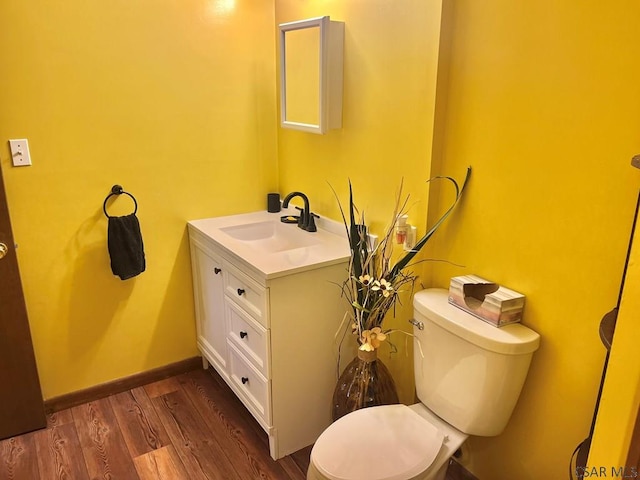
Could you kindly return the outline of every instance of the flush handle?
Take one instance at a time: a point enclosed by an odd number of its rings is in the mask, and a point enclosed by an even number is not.
[[[414,319],[410,319],[407,321],[413,325],[419,329],[419,330],[423,330],[424,328],[424,323],[420,321]]]

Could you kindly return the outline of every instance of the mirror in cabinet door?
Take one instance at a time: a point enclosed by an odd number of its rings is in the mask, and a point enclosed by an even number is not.
[[[280,37],[280,89],[281,127],[320,134],[326,133],[331,129],[342,128],[343,61],[344,23],[330,20],[329,15],[305,20],[284,23],[279,25]]]

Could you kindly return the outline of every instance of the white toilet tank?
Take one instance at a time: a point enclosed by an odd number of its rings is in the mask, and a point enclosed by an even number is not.
[[[523,325],[516,323],[498,328],[479,319],[448,303],[448,291],[441,289],[425,289],[414,294],[414,312],[416,323],[424,327],[414,326],[414,363],[417,396],[423,404],[441,418],[461,431],[470,435],[493,436],[500,434],[506,426],[518,399],[527,374],[533,353],[539,346],[540,338],[538,334]]]

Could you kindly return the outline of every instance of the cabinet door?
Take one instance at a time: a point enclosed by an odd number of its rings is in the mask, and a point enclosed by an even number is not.
[[[197,323],[198,346],[205,357],[224,377],[228,376],[227,370],[228,356],[226,337],[225,310],[224,305],[224,287],[222,261],[214,255],[196,246],[195,251],[196,283],[194,287],[197,309],[196,313]]]

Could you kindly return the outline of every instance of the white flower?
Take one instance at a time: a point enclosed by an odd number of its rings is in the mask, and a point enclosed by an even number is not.
[[[385,298],[392,294],[394,290],[392,284],[385,279],[381,279],[380,281],[375,280],[371,289],[375,291],[380,291]]]
[[[375,327],[371,329],[363,331],[361,337],[362,344],[358,349],[365,351],[374,351],[375,349],[380,347],[382,341],[386,340],[387,335],[384,333],[380,327]]]

